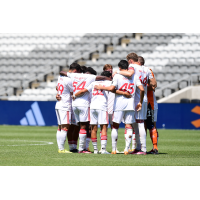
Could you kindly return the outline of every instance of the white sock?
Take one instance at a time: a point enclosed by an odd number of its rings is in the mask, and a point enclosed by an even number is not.
[[[83,151],[85,146],[86,139],[87,133],[85,129],[80,129],[79,134],[79,151]]]
[[[97,145],[97,138],[91,138],[94,149],[94,150],[98,150]]]
[[[116,151],[117,142],[118,136],[118,129],[115,129],[114,126],[111,133],[112,143],[112,151]]]
[[[146,152],[146,133],[144,125],[144,123],[138,123],[139,133],[141,144],[141,150],[144,152]]]
[[[60,142],[60,138],[61,130],[58,129],[57,132],[56,136],[57,140],[58,149],[60,150],[61,148]]]
[[[106,151],[107,141],[107,136],[103,136],[105,135],[101,136],[101,147],[102,151]]]
[[[74,145],[72,139],[70,142],[68,139],[69,150],[73,150],[74,149]]]
[[[135,135],[135,131],[133,131],[132,140],[132,149],[133,151],[136,147],[136,142]]]
[[[89,145],[91,138],[88,138],[87,136],[86,141],[86,149],[90,148],[89,147]]]
[[[125,151],[127,151],[127,153],[130,146],[132,138],[133,132],[133,130],[131,126],[130,128],[126,128],[126,132],[125,137],[126,144]]]
[[[67,131],[66,131],[63,129],[61,129],[61,131],[59,135],[59,138],[60,142],[59,140],[60,148],[58,149],[63,150],[64,150],[64,147],[67,135]]]
[[[135,149],[140,150],[141,149],[141,145],[139,133],[138,123],[134,123],[133,125],[135,133],[135,141],[137,145]]]

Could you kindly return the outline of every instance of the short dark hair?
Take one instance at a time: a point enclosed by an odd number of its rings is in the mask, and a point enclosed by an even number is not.
[[[129,64],[128,63],[126,60],[122,60],[118,63],[118,67],[120,67],[122,69],[128,69]]]
[[[87,67],[85,66],[80,66],[81,70],[81,73],[85,73],[87,71]]]
[[[142,63],[140,64],[143,65],[145,64],[145,59],[141,56],[138,56],[138,62]]]
[[[101,76],[111,77],[113,75],[108,71],[103,71],[101,74]]]
[[[89,67],[86,69],[86,72],[89,72],[90,74],[97,75],[97,73],[93,68]]]
[[[71,70],[75,70],[76,69],[78,71],[82,70],[81,69],[80,65],[77,63],[73,63],[71,64],[69,69]]]

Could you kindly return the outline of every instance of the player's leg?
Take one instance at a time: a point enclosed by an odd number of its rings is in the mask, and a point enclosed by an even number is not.
[[[91,127],[89,123],[86,127],[87,134],[86,141],[85,150],[90,151],[89,146],[91,138]]]
[[[151,153],[158,154],[157,141],[157,132],[154,126],[153,112],[152,111],[151,106],[152,105],[148,104],[147,118],[146,122],[147,126],[147,130],[148,128],[150,132],[150,137],[153,144],[153,149],[149,152],[147,153]]]
[[[102,131],[101,138],[101,146],[102,150],[101,153],[104,154],[111,154],[106,151],[107,141],[107,129],[109,122],[108,112],[107,111],[99,110],[98,111],[98,124],[100,124],[101,130]]]
[[[57,152],[62,153],[72,153],[64,149],[64,147],[67,135],[68,130],[71,123],[71,111],[58,110],[58,114],[60,118],[61,124],[61,130],[58,137],[57,136],[57,140],[59,144],[59,151]]]
[[[55,109],[57,119],[58,127],[56,135],[57,143],[58,147],[58,151],[61,149],[60,140],[61,127],[61,123],[60,116],[57,108],[56,111]]]
[[[156,124],[157,120],[158,109],[154,109],[154,126],[157,132],[157,145],[158,143],[159,136]]]
[[[79,153],[92,153],[85,150],[84,149],[86,141],[87,133],[87,129],[86,129],[89,124],[90,118],[90,111],[88,107],[77,107],[77,108],[79,111],[79,120],[80,124],[79,139]]]
[[[98,114],[96,109],[91,109],[90,112],[91,120],[90,118],[91,130],[91,138],[94,149],[94,154],[98,154],[97,142],[97,138],[98,122]]]
[[[123,111],[115,111],[114,110],[112,119],[113,123],[113,126],[111,134],[112,142],[112,153],[110,154],[116,154],[117,145],[118,133],[119,126],[122,120],[123,114],[124,114]]]
[[[128,154],[128,150],[129,150],[132,139],[133,132],[133,128],[132,125],[135,121],[135,112],[133,111],[124,111],[124,115],[125,129],[126,129],[125,134],[125,142],[126,146],[125,147],[124,154],[126,155]]]
[[[135,114],[136,121],[138,128],[139,132],[139,136],[141,145],[141,151],[140,151],[136,154],[141,154],[145,155],[146,153],[146,133],[144,125],[144,119],[146,119],[146,116],[147,104],[148,103],[144,102],[143,101],[142,108],[140,111],[136,111],[136,116]],[[136,136],[137,138],[137,134],[136,132]],[[137,106],[137,103],[136,104]]]

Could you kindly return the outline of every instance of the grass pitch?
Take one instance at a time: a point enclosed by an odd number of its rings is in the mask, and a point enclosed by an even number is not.
[[[166,130],[164,129],[158,130],[159,134],[159,140],[158,145],[159,151],[159,155],[125,155],[121,154],[113,155],[108,155],[80,154],[76,153],[70,154],[59,154],[57,151],[56,135],[57,127],[37,127],[15,126],[0,126],[0,166],[200,166],[200,131],[188,130]],[[124,135],[124,129],[119,129],[118,144],[117,143],[118,150],[123,151],[125,146]],[[111,131],[109,128],[108,135],[107,151],[111,152]],[[148,151],[152,149],[152,145],[148,132],[147,139],[147,149]],[[98,136],[98,148],[100,148],[100,144],[99,133]],[[92,143],[90,141],[90,149],[93,151]],[[66,143],[66,149],[68,149],[68,144]]]

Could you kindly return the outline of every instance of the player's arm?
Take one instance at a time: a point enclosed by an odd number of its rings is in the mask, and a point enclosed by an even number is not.
[[[116,94],[122,95],[126,97],[127,98],[131,98],[132,96],[130,93],[121,91],[120,90],[116,90]]]
[[[141,110],[142,108],[142,104],[144,96],[144,89],[142,85],[138,86],[137,86],[140,90],[140,101],[137,105],[136,107],[137,111]]]
[[[113,73],[113,77],[116,75],[114,74],[119,74],[123,75],[127,77],[132,77],[132,76],[134,73],[134,69],[130,69],[127,71],[116,71]]]
[[[75,94],[73,96],[73,100],[77,97],[81,96],[87,92],[89,91],[85,88],[86,89],[81,90]]]
[[[148,85],[147,87],[147,91],[154,91],[155,93],[155,90],[152,86]]]
[[[150,78],[148,82],[149,86],[151,86],[154,91],[157,86],[157,82],[154,76],[151,80]]]
[[[112,79],[108,77],[104,76],[96,76],[96,79],[94,80],[98,81],[103,80],[107,80],[111,81]]]
[[[60,74],[62,76],[67,76],[67,72],[63,71],[61,71]]]
[[[114,85],[109,86],[105,87],[101,85],[95,85],[94,88],[98,90],[102,90],[109,91],[113,93],[115,93],[116,90]]]

